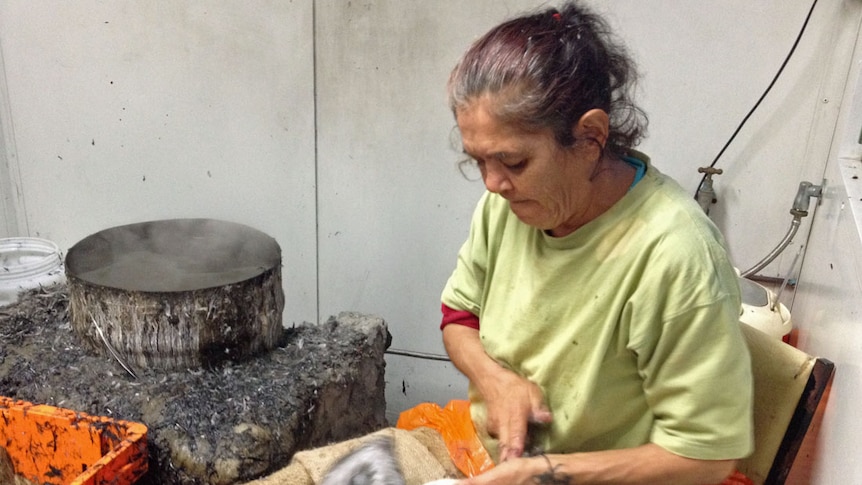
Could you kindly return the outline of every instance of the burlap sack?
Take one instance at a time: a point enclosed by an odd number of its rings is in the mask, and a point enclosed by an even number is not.
[[[407,485],[421,485],[427,482],[449,477],[457,478],[462,476],[450,459],[444,442],[437,432],[426,428],[420,428],[410,431],[393,428],[386,428],[377,432],[358,438],[315,449],[300,452],[295,455],[288,466],[266,477],[248,483],[247,485],[317,485],[331,466],[343,456],[370,440],[380,436],[392,437],[394,444],[394,451]]]

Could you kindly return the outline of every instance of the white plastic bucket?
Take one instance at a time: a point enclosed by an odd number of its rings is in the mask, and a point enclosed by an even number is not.
[[[51,241],[37,238],[17,237],[13,238],[0,238],[0,306],[8,305],[17,301],[21,292],[41,287],[48,287],[65,282],[65,275],[62,258],[58,246]]]
[[[760,330],[777,339],[788,343],[793,326],[790,313],[786,306],[777,301],[777,295],[772,291],[761,285],[746,278],[740,278],[740,285],[742,292],[742,307],[740,317],[740,321]]]

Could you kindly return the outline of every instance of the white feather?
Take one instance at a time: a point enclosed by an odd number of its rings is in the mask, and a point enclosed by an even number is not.
[[[406,485],[394,457],[392,440],[387,438],[379,438],[367,442],[338,460],[327,473],[319,485]]]
[[[319,485],[405,485],[405,481],[400,471],[394,454],[392,438],[382,437],[371,440],[360,446],[337,461],[330,469]],[[459,480],[449,479],[442,479],[426,483],[425,485],[455,485]]]

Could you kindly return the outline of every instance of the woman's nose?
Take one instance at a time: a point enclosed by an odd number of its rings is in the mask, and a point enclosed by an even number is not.
[[[500,163],[493,161],[485,163],[482,171],[483,181],[488,191],[495,193],[501,193],[512,188],[511,182]]]

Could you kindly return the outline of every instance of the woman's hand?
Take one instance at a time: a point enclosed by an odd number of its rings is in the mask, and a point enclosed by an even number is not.
[[[551,421],[551,414],[544,402],[544,397],[540,388],[534,383],[503,367],[486,354],[479,338],[479,330],[459,325],[447,325],[443,331],[444,345],[454,365],[470,379],[485,400],[488,413],[486,427],[489,434],[500,440],[500,462],[522,456],[527,441],[528,423],[547,423]]]
[[[500,462],[522,456],[529,440],[528,431],[530,423],[549,423],[552,417],[544,402],[544,396],[539,386],[515,373],[499,366],[493,373],[486,374],[480,381],[474,381],[486,404],[487,412],[486,431],[499,440]]]

